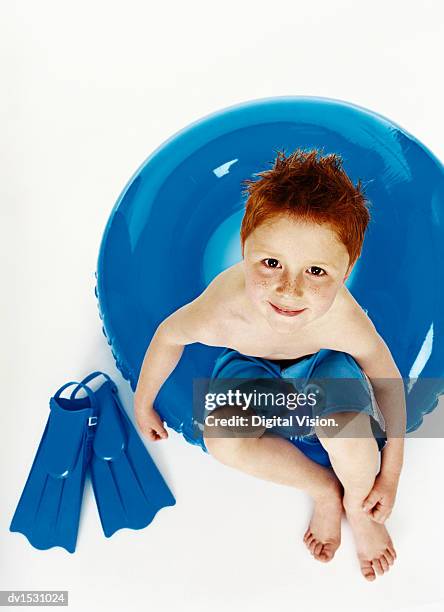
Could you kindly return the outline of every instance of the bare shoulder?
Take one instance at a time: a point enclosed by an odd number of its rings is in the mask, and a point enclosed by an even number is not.
[[[343,301],[342,306],[338,309],[337,320],[337,325],[335,333],[334,350],[345,352],[351,355],[369,377],[387,377],[395,375],[399,372],[389,349],[370,318],[347,289],[342,297]]]
[[[347,288],[343,286],[336,303],[331,318],[328,323],[331,330],[331,348],[352,354],[358,344],[364,344],[373,340],[378,333],[372,321]]]
[[[239,291],[242,274],[241,262],[223,271],[215,277],[197,298],[181,307],[164,320],[158,328],[173,342],[185,345],[197,342],[212,346],[224,346],[230,323],[236,311],[235,304]]]

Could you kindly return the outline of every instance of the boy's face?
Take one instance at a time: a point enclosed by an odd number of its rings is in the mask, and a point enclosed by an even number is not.
[[[244,245],[244,269],[247,295],[276,331],[286,333],[304,326],[320,317],[330,309],[339,290],[350,273],[348,251],[328,224],[317,224],[292,218],[285,214],[278,214],[270,220],[256,228],[247,238]],[[279,308],[289,311],[303,311],[298,313],[282,314]]]

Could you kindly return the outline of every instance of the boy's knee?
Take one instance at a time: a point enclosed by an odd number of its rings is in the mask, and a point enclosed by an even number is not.
[[[225,464],[230,465],[235,464],[240,452],[252,441],[252,438],[242,438],[236,437],[230,438],[218,437],[220,438],[212,437],[204,438],[205,445],[210,455]]]
[[[203,438],[208,452],[218,458],[231,454],[244,447],[248,440],[260,438],[265,431],[265,427],[255,425],[252,421],[253,411],[249,410],[243,410],[238,406],[227,406],[218,408],[211,412],[210,419],[206,419],[204,426]]]
[[[321,443],[331,457],[341,456],[352,457],[356,463],[360,458],[364,458],[367,460],[370,456],[378,454],[378,445],[374,437],[358,438],[338,437],[334,438],[319,438]]]
[[[315,425],[315,431],[318,438],[327,440],[338,439],[374,439],[370,418],[368,414],[360,412],[336,412],[325,416],[333,421],[330,425]]]
[[[374,454],[378,454],[379,449],[371,427],[371,418],[367,413],[351,412],[344,412],[328,415],[334,419],[334,425],[326,426],[315,426],[316,434],[321,443],[330,455],[335,455],[344,454],[350,457],[367,456]]]

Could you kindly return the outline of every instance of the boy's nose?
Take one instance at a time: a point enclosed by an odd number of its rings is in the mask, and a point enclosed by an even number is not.
[[[281,285],[276,291],[278,295],[282,297],[290,300],[296,298],[301,298],[304,293],[301,283],[297,282],[292,283],[286,282]]]

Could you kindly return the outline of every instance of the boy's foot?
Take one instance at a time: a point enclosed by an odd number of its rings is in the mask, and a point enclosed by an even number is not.
[[[360,508],[351,510],[346,510],[346,515],[352,529],[356,545],[357,552],[362,574],[368,581],[372,581],[376,579],[376,574],[381,575],[388,571],[396,558],[396,552],[389,534],[385,526],[374,521]]]
[[[307,547],[313,556],[319,561],[326,562],[332,560],[341,540],[341,519],[343,510],[342,497],[339,489],[338,489],[325,498],[315,500],[315,506],[309,526],[305,534],[303,539]]]

